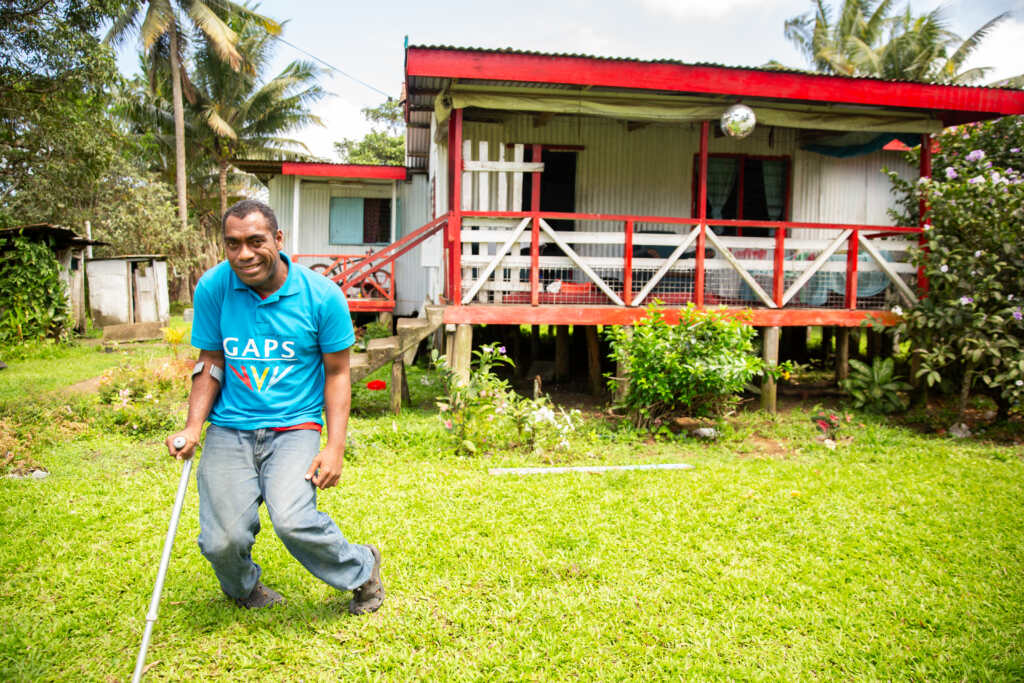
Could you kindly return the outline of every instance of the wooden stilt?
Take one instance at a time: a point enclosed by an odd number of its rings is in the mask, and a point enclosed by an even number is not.
[[[393,325],[394,321],[393,314],[387,311],[383,311],[378,314],[378,322],[388,330],[389,334],[393,333],[394,329]]]
[[[600,358],[600,348],[598,336],[597,326],[586,326],[586,335],[588,351],[589,376],[592,395],[596,397],[601,397],[604,393],[602,384],[602,380]]]
[[[395,415],[400,414],[402,402],[404,367],[404,363],[400,355],[391,363],[390,402],[390,406],[391,412]]]
[[[570,357],[569,346],[569,329],[567,325],[560,325],[556,327],[555,360],[555,379],[560,382],[566,380],[569,375],[569,361]]]
[[[835,377],[837,382],[847,378],[849,373],[850,328],[844,327],[839,327],[836,332],[836,356]]]
[[[820,358],[823,364],[827,363],[829,358],[832,356],[832,349],[834,337],[834,328],[830,326],[821,326],[821,341]]]
[[[622,401],[628,393],[629,389],[629,370],[628,363],[620,360],[616,365],[617,388],[614,397],[616,401]],[[631,338],[633,331],[633,326],[624,326],[625,333]]]
[[[412,403],[410,389],[407,376],[406,368],[406,364],[403,362],[401,366],[401,386],[402,402],[408,407],[412,407]]]
[[[780,327],[765,327],[763,331],[763,358],[768,366],[774,367],[778,365],[779,357]],[[762,409],[772,413],[777,411],[777,384],[774,377],[766,374],[762,382],[761,401]]]
[[[468,383],[470,372],[473,326],[469,324],[459,324],[456,328],[454,339],[453,358],[452,365],[453,369],[457,374],[461,382]]]

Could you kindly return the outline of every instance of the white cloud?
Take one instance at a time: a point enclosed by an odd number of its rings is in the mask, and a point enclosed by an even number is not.
[[[1024,60],[1020,46],[1024,43],[1024,20],[1012,18],[1001,24],[983,41],[967,63],[966,67],[993,67],[984,81],[989,82],[1024,74]]]
[[[667,15],[678,21],[705,19],[720,19],[733,15],[737,15],[746,10],[763,10],[768,5],[774,6],[773,11],[779,11],[778,5],[792,6],[793,10],[787,10],[787,16],[805,11],[810,7],[805,3],[787,2],[780,3],[762,0],[718,0],[695,2],[684,0],[640,0],[640,4],[653,13]]]

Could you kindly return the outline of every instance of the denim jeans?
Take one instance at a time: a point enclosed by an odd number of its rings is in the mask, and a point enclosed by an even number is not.
[[[304,475],[319,451],[320,434],[314,430],[274,431],[270,429],[238,430],[210,424],[197,470],[200,532],[198,541],[201,551],[213,567],[222,589],[231,598],[246,598],[260,578],[261,568],[252,560],[251,549],[260,528],[258,510],[261,502],[265,503],[274,529],[290,553],[312,574],[339,590],[351,590],[369,579],[374,562],[368,547],[349,543],[330,517],[316,508],[316,488]]]

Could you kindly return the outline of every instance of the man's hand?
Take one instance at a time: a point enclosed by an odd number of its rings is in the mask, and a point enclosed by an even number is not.
[[[343,466],[343,450],[327,447],[320,451],[311,464],[305,476],[306,480],[311,482],[320,489],[325,489],[335,486],[340,479]]]
[[[195,448],[199,440],[199,434],[187,428],[186,429],[168,436],[165,442],[170,456],[180,460],[186,460],[190,459],[194,456]],[[184,444],[181,448],[176,447],[175,442],[178,438],[184,439]]]

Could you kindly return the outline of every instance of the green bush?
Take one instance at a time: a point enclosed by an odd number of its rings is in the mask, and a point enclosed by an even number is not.
[[[649,429],[668,413],[679,411],[695,416],[720,415],[738,400],[738,395],[753,378],[765,371],[765,364],[754,352],[754,328],[719,312],[698,310],[691,304],[679,311],[679,324],[673,325],[666,321],[659,305],[648,306],[648,315],[631,328],[611,327],[606,334],[612,345],[612,359],[625,365],[628,390],[620,404],[638,427]],[[618,380],[613,378],[609,385],[614,392]]]
[[[48,338],[67,338],[69,318],[65,284],[60,278],[59,266],[50,245],[18,237],[0,240],[0,345],[4,346]]]

